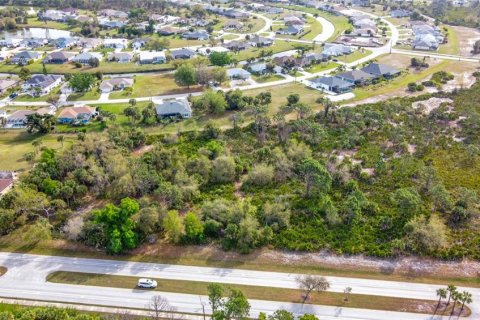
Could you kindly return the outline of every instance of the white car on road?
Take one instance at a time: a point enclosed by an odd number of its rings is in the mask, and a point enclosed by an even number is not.
[[[139,279],[137,286],[140,288],[146,288],[153,289],[157,287],[157,282],[154,280],[150,279],[146,279],[142,278],[143,279]]]

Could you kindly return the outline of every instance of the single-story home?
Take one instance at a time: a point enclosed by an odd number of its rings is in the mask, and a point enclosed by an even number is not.
[[[115,53],[110,53],[108,57],[108,61],[115,61],[121,63],[127,63],[132,61],[133,57],[134,56],[130,53],[126,52],[113,52]]]
[[[23,128],[26,126],[27,122],[27,116],[35,113],[35,111],[31,110],[18,110],[7,116],[5,127],[6,128]]]
[[[38,74],[33,76],[22,84],[22,90],[28,92],[32,96],[42,96],[50,93],[53,89],[61,84],[64,76],[56,75],[52,75],[50,74],[46,75]]]
[[[250,39],[250,43],[257,47],[264,47],[273,45],[274,41],[274,39],[264,37],[258,36],[260,35],[255,35]]]
[[[78,41],[78,45],[83,48],[90,49],[94,49],[98,47],[103,44],[103,40],[102,39],[94,38],[83,38]]]
[[[17,80],[9,79],[0,79],[0,94],[2,94],[8,90],[9,89],[14,87],[19,83]]]
[[[287,16],[286,15],[283,19],[285,25],[288,26],[292,25],[299,26],[303,26],[305,23],[303,19],[299,17],[291,15]]]
[[[75,106],[73,107],[68,107],[63,109],[58,116],[57,119],[58,122],[64,124],[87,124],[97,113],[95,108],[87,106]]]
[[[392,78],[399,75],[402,72],[388,65],[375,63],[372,63],[361,69],[363,71],[371,75],[375,78],[379,78],[381,77],[388,78]]]
[[[354,48],[353,47],[341,44],[330,43],[326,43],[328,44],[325,44],[323,49],[322,54],[329,56],[339,56],[346,55],[350,54],[354,52]]]
[[[6,194],[13,186],[15,180],[15,176],[14,172],[6,171],[0,171],[0,197]]]
[[[117,38],[119,39],[104,39],[103,46],[106,48],[120,49],[124,49],[128,47],[128,41],[127,39],[123,39]]]
[[[215,47],[202,47],[197,49],[197,52],[202,55],[207,56],[214,52],[222,53],[226,52],[230,52],[231,51],[227,48],[219,46]]]
[[[374,78],[371,74],[367,73],[362,70],[351,70],[353,71],[349,71],[338,74],[335,76],[343,80],[351,83],[357,85],[361,85],[365,84],[369,82]]]
[[[203,30],[197,30],[199,31],[194,31],[190,32],[190,31],[186,32],[181,36],[184,38],[190,40],[207,40],[209,39],[209,35],[207,31]]]
[[[240,41],[234,40],[223,44],[223,48],[224,47],[232,51],[236,52],[248,49],[248,48],[252,47],[251,43],[246,41]]]
[[[190,118],[192,115],[192,111],[190,103],[187,99],[167,99],[165,100],[153,101],[154,103],[157,115],[160,118],[177,117],[186,118]]]
[[[162,51],[141,51],[139,54],[139,63],[142,64],[159,64],[166,63],[166,57],[164,52]]]
[[[101,61],[103,57],[101,53],[97,52],[84,52],[77,55],[73,58],[73,62],[78,63],[85,65],[89,65],[92,60],[93,59],[97,59],[100,61]]]
[[[230,68],[232,69],[227,69],[227,76],[229,79],[244,80],[248,79],[251,75],[250,72],[240,68]]]
[[[10,63],[13,64],[18,64],[25,65],[29,63],[29,61],[34,61],[40,58],[42,54],[40,52],[34,51],[22,51],[17,53],[10,59]]]
[[[440,44],[435,36],[431,34],[418,34],[420,35],[416,35],[412,43],[412,45],[413,49],[418,50],[433,51],[437,50]]]
[[[103,93],[108,93],[113,91],[122,90],[128,87],[132,87],[134,83],[134,79],[133,78],[123,77],[117,77],[119,78],[114,78],[103,80],[99,87],[100,91]]]
[[[411,15],[411,11],[403,9],[398,9],[390,11],[390,16],[394,18],[400,18],[409,17]]]
[[[70,52],[56,51],[47,55],[43,61],[44,63],[49,64],[63,64],[70,61],[74,58],[75,54],[75,53]]]
[[[240,30],[243,28],[243,24],[240,21],[236,20],[229,20],[224,23],[223,28],[225,30]]]
[[[138,39],[133,39],[131,43],[131,47],[134,49],[140,49],[146,46],[146,44],[151,40],[147,38],[136,38]]]
[[[172,50],[171,53],[173,59],[189,59],[195,56],[196,54],[195,52],[189,49],[178,49],[176,50]]]
[[[338,94],[352,91],[354,84],[343,80],[336,77],[324,76],[322,77],[316,78],[310,81],[312,87],[323,90],[333,92]]]
[[[62,48],[60,49],[68,48],[72,48],[77,45],[77,41],[75,38],[67,37],[62,37],[55,40],[54,39],[54,44],[56,48]]]
[[[278,34],[287,35],[296,35],[300,34],[304,32],[304,30],[302,26],[293,25],[289,25],[289,26],[278,30],[276,33]]]

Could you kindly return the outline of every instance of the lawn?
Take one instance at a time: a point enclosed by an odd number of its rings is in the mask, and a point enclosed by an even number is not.
[[[364,48],[362,48],[358,50],[355,50],[352,54],[344,56],[337,57],[339,61],[345,62],[346,63],[350,63],[356,61],[369,55],[373,52],[369,50]]]
[[[65,30],[75,32],[79,32],[81,28],[77,27],[72,27],[67,24],[59,22],[53,21],[45,21],[47,22],[37,19],[39,18],[28,18],[27,24],[21,24],[18,26],[29,28],[27,27],[42,28],[57,29],[61,30]]]
[[[163,64],[142,65],[134,63],[127,63],[107,62],[101,61],[99,67],[93,68],[89,66],[83,66],[80,68],[76,68],[74,64],[70,63],[62,64],[46,64],[46,69],[49,74],[59,74],[91,72],[90,73],[100,72],[104,74],[121,73],[146,72],[151,71],[159,71],[172,70],[173,68],[169,63]],[[0,63],[0,73],[18,73],[22,67],[4,63]],[[43,66],[40,60],[28,65],[27,68],[33,73],[43,73]]]
[[[443,44],[439,46],[438,51],[438,53],[445,54],[449,54],[456,55],[460,53],[459,42],[459,40],[456,32],[454,28],[450,26],[446,25],[441,25],[440,29],[446,28],[448,33],[447,40],[448,38],[448,43]]]
[[[274,5],[281,7],[294,10],[313,14],[317,14],[322,17],[329,21],[334,25],[335,31],[331,38],[329,38],[327,42],[330,42],[334,40],[346,30],[352,27],[348,20],[345,16],[337,16],[333,14],[320,10],[314,8],[310,8],[294,5]]]
[[[246,60],[250,58],[255,58],[259,57],[261,52],[272,52],[273,54],[285,51],[292,50],[298,47],[300,45],[297,43],[291,42],[287,40],[283,40],[277,39],[272,46],[260,48],[254,47],[241,51],[237,54],[234,54],[233,57],[238,61]]]
[[[191,86],[190,88],[178,86],[174,79],[173,74],[167,74],[161,75],[155,74],[157,75],[139,75],[135,76],[135,82],[133,88],[132,94],[128,95],[125,91],[120,91],[109,94],[111,99],[126,98],[132,98],[165,95],[188,93],[201,91],[203,88],[200,86]]]
[[[98,89],[96,88],[87,92],[81,93],[74,93],[69,95],[67,99],[69,101],[89,100],[98,100],[100,97],[100,93]]]
[[[252,75],[252,77],[256,82],[261,83],[265,83],[272,82],[280,80],[283,80],[284,78],[283,76],[276,74],[272,74],[274,75]]]
[[[33,141],[38,140],[42,140],[42,146],[53,148],[56,150],[61,151],[62,147],[61,143],[57,141],[57,135],[51,134],[43,136],[34,134],[28,134],[25,130],[17,129],[0,129],[0,170],[8,170],[23,171],[32,167],[33,163],[25,160],[25,155],[30,152],[34,152],[35,148],[32,144]],[[74,139],[65,136],[64,147],[66,148],[73,143]]]
[[[449,70],[449,66],[451,67],[454,62],[448,61],[442,61],[437,64],[418,73],[409,73],[403,74],[393,80],[387,81],[377,85],[370,86],[357,88],[353,91],[356,97],[352,101],[357,101],[374,96],[385,94],[400,90],[407,87],[408,83],[421,81],[430,75],[436,72],[444,70]]]
[[[347,303],[344,299],[346,297],[341,293],[327,291],[320,293],[312,293],[307,303],[343,307],[369,309],[395,311],[425,313],[429,309],[434,310],[437,302],[433,300],[423,300],[356,294],[354,292],[349,294]],[[60,271],[50,274],[47,278],[48,282],[90,286],[109,287],[139,290],[136,286],[139,277],[99,274]],[[303,291],[296,289],[277,288],[258,286],[227,284],[225,286],[241,290],[249,299],[256,299],[296,303],[302,303],[302,295]],[[204,295],[208,294],[207,287],[210,283],[197,281],[162,279],[156,279],[158,285],[153,291],[182,293],[187,294]],[[465,314],[469,314],[469,310],[466,310]]]
[[[14,99],[15,101],[30,102],[43,102],[47,101],[49,97],[54,97],[59,95],[60,93],[61,86],[58,86],[58,87],[54,89],[48,94],[42,96],[34,97],[31,96],[26,94],[25,95],[21,95]]]
[[[331,61],[327,63],[324,63],[316,64],[306,69],[307,72],[312,73],[316,73],[332,69],[332,70],[338,67],[339,65],[338,63]]]
[[[310,27],[305,29],[306,32],[308,32],[308,33],[304,33],[300,38],[300,39],[307,40],[312,40],[318,35],[322,32],[323,28],[322,29],[322,24],[316,19],[314,17],[308,16],[307,19],[307,23]]]

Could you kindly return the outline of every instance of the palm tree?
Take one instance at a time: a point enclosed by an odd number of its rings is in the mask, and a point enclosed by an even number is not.
[[[446,307],[448,307],[449,304],[452,297],[452,294],[457,291],[457,290],[456,286],[452,285],[448,285],[446,290],[447,290],[449,294],[447,303]]]
[[[447,296],[447,290],[443,288],[438,288],[440,289],[437,289],[436,293],[439,298],[435,311],[435,314],[438,309],[440,305],[442,299],[445,299]]]
[[[452,309],[450,315],[451,317],[454,313],[457,301],[461,298],[461,293],[457,292],[459,291],[454,291],[451,295],[452,301],[453,299],[453,304]]]
[[[344,295],[345,293],[344,300],[346,303],[348,300],[348,294],[351,293],[352,289],[351,287],[346,287],[344,290]]]
[[[35,148],[35,154],[37,154],[42,144],[42,140],[40,139],[38,139],[34,141],[33,140],[32,144]]]
[[[465,305],[466,304],[470,304],[473,302],[472,298],[472,294],[466,291],[464,291],[464,292],[460,294],[460,299],[459,299],[462,303],[462,305],[457,319],[460,318],[461,315],[464,309]]]
[[[63,150],[64,144],[64,137],[65,136],[61,135],[57,137],[57,142],[60,142]]]

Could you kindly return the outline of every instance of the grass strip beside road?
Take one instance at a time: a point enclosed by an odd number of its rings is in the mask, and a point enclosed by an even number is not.
[[[348,297],[348,302],[344,301],[344,293],[328,292],[313,293],[307,303],[314,304],[343,307],[417,313],[434,312],[437,301],[430,300],[410,299],[357,294],[351,293]],[[59,271],[51,274],[47,277],[47,281],[57,283],[131,289],[135,289],[139,277],[71,272]],[[255,299],[285,302],[298,303],[302,303],[302,290],[278,288],[258,286],[240,285],[225,285],[225,286],[241,290],[249,299]],[[207,290],[208,282],[164,279],[155,279],[158,285],[155,291],[190,294],[207,295]],[[464,309],[465,316],[470,314],[470,310]],[[448,309],[443,313],[449,314]]]

